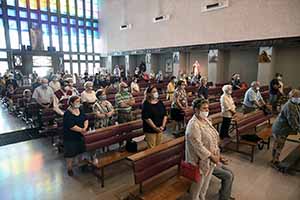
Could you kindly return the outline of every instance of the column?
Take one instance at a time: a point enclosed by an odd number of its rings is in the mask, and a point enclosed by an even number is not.
[[[151,53],[147,53],[145,56],[146,66],[146,72],[149,74],[151,71]]]

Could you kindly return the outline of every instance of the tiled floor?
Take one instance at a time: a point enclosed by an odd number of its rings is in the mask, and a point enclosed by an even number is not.
[[[101,188],[95,178],[90,173],[84,173],[79,170],[75,170],[75,175],[72,179],[66,175],[64,161],[61,155],[54,151],[50,143],[47,139],[40,139],[1,147],[0,148],[0,200],[18,199],[22,200],[43,199],[65,199],[76,200],[82,199],[87,200],[91,199],[108,200],[116,200],[125,195],[129,188],[133,188],[134,182],[131,167],[124,161],[107,168],[106,184],[105,188]],[[233,190],[233,195],[239,200],[300,200],[300,175],[284,175],[274,170],[267,165],[271,155],[270,151],[264,150],[262,151],[257,151],[254,163],[250,163],[247,157],[242,156],[239,154],[227,152],[225,155],[231,160],[230,167],[235,173],[235,180]],[[219,185],[219,181],[214,178],[211,183],[208,193],[207,199],[216,199]],[[296,145],[289,142],[284,154],[288,153]]]
[[[9,132],[13,132],[18,130],[22,130],[28,128],[28,126],[20,119],[19,119],[8,113],[8,111],[4,110],[4,109],[1,105],[0,107],[0,134],[4,134]]]

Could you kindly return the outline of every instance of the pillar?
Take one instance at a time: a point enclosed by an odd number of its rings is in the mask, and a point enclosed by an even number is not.
[[[270,81],[271,79],[272,81],[275,72],[274,69],[274,54],[273,47],[260,47],[259,51],[258,62],[258,68],[257,79],[261,84],[262,85],[268,85]]]

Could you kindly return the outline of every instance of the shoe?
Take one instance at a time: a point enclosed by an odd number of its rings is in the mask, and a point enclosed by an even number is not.
[[[67,172],[69,176],[73,177],[72,176],[74,175],[73,170],[68,170],[68,172]]]
[[[280,162],[278,161],[271,161],[270,164],[271,167],[277,170],[279,170],[279,166]]]

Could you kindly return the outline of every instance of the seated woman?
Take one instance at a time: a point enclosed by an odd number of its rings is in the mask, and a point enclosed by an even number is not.
[[[146,91],[146,99],[143,104],[142,108],[143,130],[146,136],[146,138],[145,138],[149,148],[152,148],[160,144],[161,144],[162,140],[163,132],[165,129],[167,121],[167,115],[165,107],[163,103],[157,98],[159,98],[159,94],[158,93],[157,88],[152,86],[153,87],[148,87]]]
[[[96,116],[95,123],[95,128],[99,128],[106,127],[110,125],[113,125],[114,121],[113,117],[114,117],[115,112],[113,107],[111,103],[107,100],[106,101],[106,96],[103,88],[102,88],[96,91],[97,102],[93,105],[93,112],[94,112]]]
[[[140,88],[138,84],[138,76],[135,75],[133,80],[130,85],[131,93],[134,94],[135,93],[139,93],[140,92]]]
[[[198,97],[201,98],[208,99],[208,92],[207,79],[206,77],[202,77],[200,80],[200,86],[198,90]]]
[[[176,91],[175,89],[174,97],[173,101],[171,105],[171,118],[176,121],[177,131],[179,131],[183,128],[184,124],[184,110],[188,107],[187,94],[185,90],[185,85],[184,81],[180,80],[179,82],[178,80]]]
[[[85,90],[81,93],[81,100],[83,104],[84,111],[87,113],[93,112],[93,106],[97,99],[96,96],[95,91],[93,89],[93,82],[89,81],[87,81],[84,85]]]
[[[67,164],[68,175],[73,177],[73,169],[72,171],[74,157],[84,152],[85,148],[83,136],[87,131],[88,127],[88,121],[84,113],[79,109],[80,107],[80,97],[78,96],[72,96],[69,100],[69,105],[70,105],[66,112],[64,113],[63,120],[63,124],[64,134],[63,138],[64,152],[64,157],[66,158]]]

